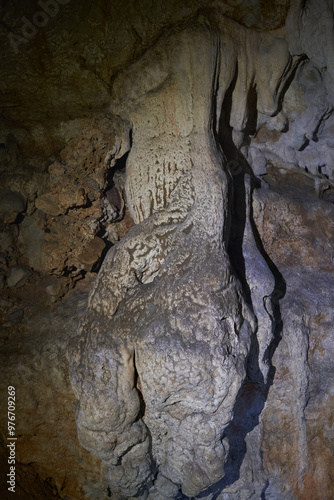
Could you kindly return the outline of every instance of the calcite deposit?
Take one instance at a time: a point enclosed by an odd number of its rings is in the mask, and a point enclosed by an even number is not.
[[[1,6],[4,81],[1,85],[0,210],[1,399],[6,407],[8,385],[16,387],[16,498],[52,498],[66,500],[184,499],[231,500],[329,500],[334,497],[333,372],[333,236],[334,227],[333,129],[333,6],[326,0],[262,2],[196,0],[192,2],[100,1],[93,4],[51,0],[33,5],[19,2]],[[7,414],[1,413],[1,470],[8,468]],[[11,498],[4,474],[0,482],[1,499]],[[32,25],[43,18],[43,26]]]
[[[253,131],[274,120],[273,129],[282,130],[293,112],[287,99],[287,111],[279,109],[283,92],[303,58],[289,55],[286,41],[238,26],[216,11],[191,22],[189,26],[165,37],[133,65],[119,75],[114,83],[111,109],[129,122],[129,128],[110,154],[114,161],[129,152],[126,164],[126,193],[131,215],[137,225],[108,253],[89,299],[88,310],[70,353],[72,386],[79,401],[77,422],[80,442],[103,460],[106,485],[122,497],[174,498],[178,491],[191,497],[211,487],[223,477],[229,446],[224,431],[232,421],[238,394],[245,380],[247,362],[249,380],[267,385],[272,355],[285,280],[265,250],[261,251],[258,231],[253,229],[252,199],[254,180],[251,173],[239,172],[234,193],[228,181],[229,159],[237,163],[237,153],[250,154],[256,164],[256,153],[265,155],[266,150],[254,139],[248,148],[245,143],[255,113],[261,116]],[[307,135],[312,138],[329,107],[325,88],[319,88],[319,98],[295,118],[303,141],[290,142],[289,148],[300,150]],[[310,93],[315,78],[321,79],[317,69],[304,64],[291,94],[310,81]],[[241,284],[233,279],[232,260]],[[245,205],[233,213],[233,203]],[[289,132],[282,140],[289,141]],[[135,386],[139,377],[140,389]],[[226,121],[230,128],[228,137]]]

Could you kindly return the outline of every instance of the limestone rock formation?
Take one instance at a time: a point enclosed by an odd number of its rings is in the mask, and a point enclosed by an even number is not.
[[[232,420],[238,394],[245,379],[247,362],[249,378],[266,385],[274,336],[276,304],[272,297],[279,274],[271,272],[265,252],[260,252],[252,224],[251,213],[253,182],[249,175],[240,175],[235,190],[235,201],[241,202],[244,189],[244,211],[238,207],[234,215],[230,213],[227,156],[235,153],[228,140],[241,151],[255,112],[268,119],[278,113],[283,90],[301,58],[291,58],[285,41],[241,27],[215,11],[194,21],[190,25],[165,37],[133,65],[119,75],[114,83],[113,111],[123,117],[128,126],[108,156],[114,162],[128,153],[126,164],[126,191],[130,212],[137,225],[108,253],[90,296],[88,310],[70,354],[72,384],[79,403],[77,422],[80,442],[103,460],[107,486],[122,497],[175,498],[179,489],[184,495],[194,496],[217,483],[223,476],[228,456],[228,442],[223,433]],[[228,249],[234,266],[240,266],[240,251],[244,260],[244,270],[238,268],[240,285],[231,267]],[[241,249],[237,233],[241,226],[244,222]]]
[[[265,2],[240,0],[148,1],[79,2],[44,0],[37,4],[21,1],[0,5],[2,54],[0,166],[0,241],[1,401],[6,401],[8,385],[17,387],[16,498],[53,498],[65,500],[185,499],[230,500],[330,500],[334,495],[332,328],[333,320],[333,6],[326,0]],[[1,468],[7,468],[7,414],[1,411]],[[13,498],[2,475],[0,482],[1,499]]]

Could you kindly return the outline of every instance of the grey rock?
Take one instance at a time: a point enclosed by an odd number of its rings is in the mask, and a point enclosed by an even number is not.
[[[6,223],[11,223],[15,222],[18,214],[24,211],[26,202],[22,194],[17,192],[12,191],[8,189],[2,189],[0,192],[0,218]]]
[[[6,277],[4,275],[0,275],[0,289],[3,289],[5,287]]]
[[[9,320],[14,323],[20,323],[23,319],[24,315],[24,311],[23,309],[19,309],[9,314],[8,317]]]
[[[24,280],[26,280],[31,274],[31,269],[25,266],[17,266],[13,268],[12,268],[9,276],[7,280],[7,283],[9,287],[19,286],[23,284]]]
[[[12,252],[16,242],[16,232],[17,227],[15,225],[11,224],[10,226],[5,229],[7,230],[2,231],[0,235],[0,247],[2,252],[5,253],[10,253]]]
[[[42,270],[43,257],[42,250],[42,246],[44,239],[44,232],[37,223],[31,216],[26,216],[22,222],[19,227],[19,241],[22,252],[25,254],[28,260],[29,266],[37,271]]]

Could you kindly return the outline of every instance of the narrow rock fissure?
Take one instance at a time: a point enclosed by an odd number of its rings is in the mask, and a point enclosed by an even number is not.
[[[134,384],[136,388],[139,397],[140,403],[140,408],[137,416],[135,421],[137,421],[143,418],[145,414],[146,405],[143,394],[143,391],[139,374],[138,373],[135,361],[135,352],[134,354],[134,361],[133,359],[135,373],[134,371]]]

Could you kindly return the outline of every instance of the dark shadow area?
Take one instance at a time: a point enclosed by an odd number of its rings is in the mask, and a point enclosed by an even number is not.
[[[309,59],[305,54],[300,55],[298,60],[296,61],[291,60],[282,77],[281,81],[283,81],[285,85],[281,85],[281,89],[277,89],[279,94],[278,107],[276,114],[282,111],[282,107],[285,94],[290,86],[292,82],[295,77],[297,70],[301,64]],[[289,74],[288,78],[284,82],[284,77],[288,72]]]
[[[219,482],[202,492],[195,498],[201,498],[213,493],[212,500],[217,499],[224,489],[236,482],[240,477],[240,472],[247,450],[246,437],[259,423],[259,418],[263,410],[276,371],[271,361],[274,353],[281,339],[281,334],[283,325],[278,301],[285,295],[286,286],[283,277],[264,249],[258,232],[253,219],[252,208],[250,206],[250,220],[257,248],[265,260],[275,279],[275,287],[270,297],[264,298],[271,302],[273,314],[268,311],[272,324],[272,340],[265,354],[270,367],[267,381],[265,381],[260,370],[258,359],[259,353],[259,347],[256,334],[252,339],[248,362],[246,379],[240,389],[236,400],[233,419],[224,432],[224,437],[228,438],[230,447],[225,469],[225,475]],[[233,141],[232,130],[229,124],[232,105],[232,96],[236,77],[226,93],[219,128],[218,141],[226,157],[227,164],[240,165],[241,169],[235,169],[236,176],[230,169],[232,177],[231,193],[229,202],[230,210],[228,249],[231,265],[243,288],[246,300],[253,311],[250,289],[246,277],[245,262],[242,247],[246,222],[246,196],[244,178],[246,173],[250,174],[251,182],[251,194],[261,183],[254,175],[250,166],[239,150],[241,146],[249,144],[249,136],[255,132],[257,116],[256,107],[257,101],[255,89],[251,89],[248,96],[247,108],[247,121],[242,144],[237,148]],[[265,499],[265,491],[268,486],[267,482],[263,487],[261,499]],[[181,500],[187,497],[177,497]]]
[[[129,152],[128,152],[118,159],[114,167],[109,168],[105,182],[106,186],[102,194],[108,201],[118,215],[114,222],[118,222],[123,219],[124,215],[124,211],[125,210],[121,211],[122,203],[121,199],[122,195],[115,186],[114,179],[115,173],[121,171],[125,172],[126,164]],[[105,247],[102,252],[99,259],[94,265],[90,271],[94,273],[98,273],[107,254],[110,249],[113,245],[109,240],[105,237],[106,229],[102,223],[99,229],[96,233],[96,236],[102,239],[105,243]]]
[[[135,370],[134,381],[134,385],[136,388],[139,398],[140,404],[140,408],[139,412],[135,421],[137,421],[141,419],[145,414],[146,404],[143,396],[141,382],[137,369],[135,361],[136,357],[134,353],[134,366]]]
[[[129,153],[129,151],[122,156],[122,157],[117,160],[115,165],[111,168],[110,167],[107,174],[106,183],[106,187],[104,191],[105,192],[109,191],[113,186],[114,188],[114,183],[113,179],[116,172],[119,171],[124,170],[124,172],[126,167],[126,163]]]
[[[264,489],[263,487],[263,491],[261,493],[261,500],[266,500],[266,498],[265,493],[269,486],[269,480],[267,480]]]
[[[109,168],[106,179],[105,184],[106,186],[103,192],[104,197],[106,198],[113,209],[117,214],[115,221],[119,221],[123,218],[124,214],[122,211],[122,194],[115,185],[114,179],[116,172],[122,172],[125,174],[127,158],[128,158],[129,152],[128,152],[117,160],[115,165],[111,168]]]
[[[232,179],[229,188],[229,216],[226,242],[231,264],[240,281],[245,293],[247,302],[250,304],[250,292],[245,275],[245,263],[242,248],[243,237],[246,221],[246,197],[244,181],[244,176],[247,173],[254,177],[251,167],[249,165],[234,143],[233,138],[233,130],[230,124],[232,105],[233,92],[235,87],[238,75],[238,68],[236,68],[235,76],[226,92],[222,107],[219,125],[219,132],[216,139],[224,153],[227,161],[227,167],[230,172]],[[254,89],[250,91],[248,96],[250,100],[248,106],[252,111],[248,111],[246,130],[250,132],[254,130],[257,116],[256,107],[257,100]],[[232,168],[228,168],[230,164]]]

